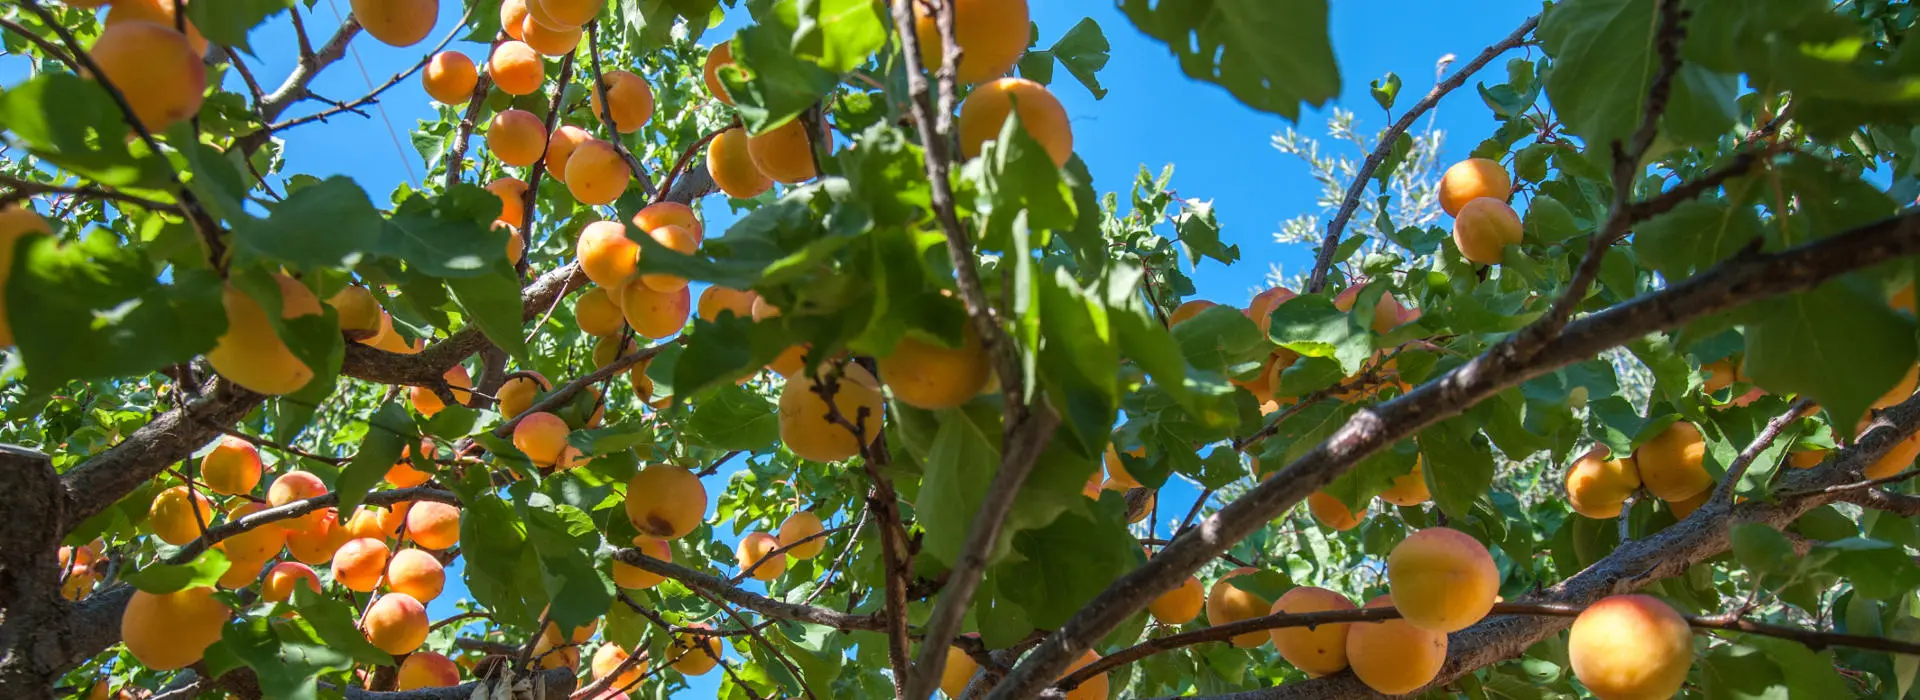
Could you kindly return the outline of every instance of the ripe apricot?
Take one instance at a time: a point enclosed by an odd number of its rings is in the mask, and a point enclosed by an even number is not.
[[[488,72],[495,85],[508,94],[518,96],[536,93],[544,81],[544,63],[539,53],[522,40],[505,41],[495,48],[488,60]]]
[[[1104,465],[1112,481],[1126,488],[1143,488],[1143,484],[1128,472],[1116,446],[1110,443],[1104,455]],[[1136,447],[1126,453],[1134,457],[1144,457],[1145,453],[1144,447]]]
[[[542,630],[541,638],[557,646],[583,644],[591,639],[598,626],[598,620],[594,619],[582,626],[570,628],[564,636],[557,623],[549,622]],[[543,610],[543,618],[550,612],[550,608]]]
[[[350,590],[361,592],[370,592],[376,588],[384,572],[390,556],[390,551],[384,540],[372,538],[359,538],[349,540],[334,553],[331,564],[333,580]]]
[[[1469,201],[1458,210],[1452,236],[1463,257],[1472,262],[1484,265],[1498,265],[1504,258],[1506,246],[1521,244],[1523,231],[1522,223],[1517,213],[1503,201],[1485,196]]]
[[[1307,627],[1289,627],[1269,630],[1271,639],[1281,656],[1296,667],[1312,676],[1330,675],[1346,668],[1348,664],[1347,651],[1348,624],[1338,623]],[[1288,590],[1271,607],[1271,614],[1300,614],[1318,612],[1355,610],[1356,606],[1343,595],[1323,588],[1302,586]]]
[[[1889,477],[1899,473],[1914,463],[1916,458],[1920,456],[1920,433],[1915,433],[1895,444],[1874,463],[1864,470],[1863,475],[1869,479],[1879,479]]]
[[[527,183],[515,177],[501,177],[486,186],[486,189],[495,194],[502,202],[502,213],[495,221],[515,226],[521,225],[525,220],[524,196],[528,187]]]
[[[540,669],[577,668],[580,654],[579,646],[575,644],[561,644],[544,635],[535,641],[533,652],[534,667]]]
[[[207,85],[202,57],[172,25],[162,25],[143,20],[111,21],[89,51],[105,79],[119,89],[138,120],[151,132],[160,132],[198,113]]]
[[[1352,623],[1347,632],[1346,653],[1348,664],[1358,679],[1375,691],[1387,695],[1405,694],[1429,684],[1438,674],[1447,654],[1447,637],[1446,633],[1417,628],[1402,618],[1369,623]],[[1383,595],[1368,602],[1366,608],[1389,607],[1394,604],[1390,597]]]
[[[618,335],[596,337],[592,355],[592,360],[596,370],[604,368],[620,357],[637,350],[637,344],[631,340]]]
[[[1254,572],[1254,569],[1244,567],[1233,570],[1215,582],[1209,591],[1205,603],[1208,625],[1219,626],[1266,615],[1270,609],[1271,603],[1258,595],[1236,587],[1230,582],[1233,578]],[[1270,636],[1264,631],[1257,630],[1232,637],[1233,645],[1240,648],[1254,648],[1266,643]]]
[[[1066,694],[1067,700],[1106,700],[1110,691],[1106,672],[1102,672],[1087,679]],[[1083,652],[1080,657],[1065,670],[1056,680],[1063,678],[1101,659],[1099,654],[1090,649]]]
[[[1406,310],[1390,292],[1383,292],[1375,307],[1370,327],[1376,333],[1385,334],[1402,323]],[[1342,312],[1351,312],[1366,285],[1353,285],[1335,296],[1334,302],[1336,309]]]
[[[431,480],[434,475],[430,472],[418,469],[408,459],[417,459],[423,464],[432,464],[431,447],[426,456],[404,457],[389,468],[385,475],[384,479],[395,488],[409,488],[421,485]]]
[[[78,564],[68,565],[59,586],[61,596],[68,601],[78,601],[85,597],[93,588],[98,579],[90,566]]]
[[[601,645],[594,655],[590,663],[590,675],[595,681],[613,674],[614,678],[608,685],[614,689],[635,687],[648,670],[649,664],[643,659],[637,661],[622,671],[622,666],[630,657],[629,652],[611,641]]]
[[[675,202],[659,202],[643,208],[633,216],[632,224],[640,230],[650,232],[660,227],[669,225],[678,226],[690,233],[699,242],[704,240],[704,226],[695,212],[691,207]]]
[[[978,335],[969,322],[961,327],[962,342],[959,347],[948,347],[911,336],[903,336],[890,354],[877,360],[878,375],[898,400],[919,408],[935,410],[962,405],[985,389],[992,372]]]
[[[388,653],[397,655],[415,652],[426,639],[430,626],[425,608],[422,603],[406,593],[393,592],[381,596],[366,610],[361,626],[365,637],[376,647]]]
[[[286,531],[276,522],[262,525],[227,537],[215,545],[233,561],[261,564],[281,551],[286,541]],[[231,523],[261,511],[267,510],[269,506],[262,503],[244,501],[228,510],[226,522]]]
[[[719,78],[719,70],[724,67],[733,63],[731,43],[726,41],[713,47],[706,58],[703,69],[703,78],[706,86],[713,97],[728,105],[734,105],[732,97],[728,94]]]
[[[392,591],[406,594],[422,602],[432,601],[441,593],[445,582],[444,568],[439,561],[424,550],[408,548],[394,553],[387,566],[387,584]]]
[[[579,144],[569,159],[565,182],[571,194],[581,203],[595,206],[612,203],[624,193],[631,178],[631,169],[612,144],[596,139]]]
[[[777,578],[785,571],[787,563],[785,554],[770,556],[771,552],[779,547],[778,540],[772,535],[761,532],[755,532],[744,536],[736,546],[736,560],[742,572],[757,580],[771,581]]]
[[[413,505],[406,514],[405,527],[408,537],[417,545],[426,549],[445,550],[458,543],[460,532],[460,513],[458,508],[449,504],[431,501],[421,501]]]
[[[200,467],[201,478],[209,490],[219,494],[232,495],[249,493],[257,486],[261,478],[262,470],[259,452],[252,443],[237,437],[226,435],[215,443],[214,448],[203,456]]]
[[[946,662],[943,667],[940,687],[948,698],[958,699],[979,669],[977,662],[963,650],[955,646],[949,646],[946,651]]]
[[[750,319],[753,302],[756,296],[753,292],[736,290],[712,284],[703,291],[698,301],[697,310],[699,317],[710,322],[716,321],[722,312],[730,312],[737,318]]]
[[[167,488],[157,494],[151,504],[148,520],[156,536],[171,545],[183,545],[199,537],[204,527],[212,527],[212,506],[205,496],[192,491],[185,485]]]
[[[641,590],[650,588],[664,581],[665,577],[616,559],[612,563],[612,576],[617,586],[624,589]],[[633,545],[647,556],[663,561],[673,562],[671,549],[666,540],[641,535],[634,538]]]
[[[703,521],[708,500],[705,487],[697,476],[683,467],[669,464],[652,464],[643,468],[629,481],[624,506],[627,514],[638,531],[644,535],[665,540],[677,539],[694,531]]]
[[[1819,465],[1825,460],[1828,450],[1815,449],[1813,450],[1793,450],[1788,457],[1788,464],[1792,467],[1798,469],[1808,469]]]
[[[1567,651],[1570,664],[1581,683],[1600,700],[1633,700],[1674,697],[1684,683],[1693,660],[1693,643],[1689,623],[1667,604],[1649,595],[1632,594],[1608,596],[1592,604],[1575,619],[1569,634]]]
[[[1026,51],[1031,34],[1027,0],[956,0],[954,6],[954,37],[963,50],[956,72],[957,79],[965,83],[976,84],[992,80],[1006,74]],[[922,63],[931,74],[939,69],[943,61],[944,42],[933,17],[916,9],[915,27]]]
[[[262,599],[269,602],[288,602],[296,585],[303,585],[316,594],[322,592],[318,574],[310,567],[300,562],[281,562],[270,568],[263,580],[261,591]]]
[[[716,666],[721,650],[714,636],[682,632],[673,635],[671,645],[666,654],[668,665],[676,671],[687,676],[697,676],[707,674]],[[709,625],[702,623],[696,623],[688,626],[703,629],[711,629]]]
[[[1716,393],[1727,388],[1740,379],[1738,366],[1731,357],[1706,364],[1701,367],[1704,378],[1704,390],[1709,393]]]
[[[785,349],[765,366],[779,376],[792,376],[805,368],[805,354],[808,349],[807,345],[793,345]]]
[[[592,135],[583,129],[570,125],[562,125],[555,128],[549,137],[545,153],[545,164],[547,173],[558,181],[564,183],[566,166],[572,154],[580,144],[593,140]]]
[[[773,179],[784,183],[793,184],[812,179],[818,174],[813,161],[814,156],[812,142],[802,121],[795,119],[762,134],[748,137],[749,156],[761,173]]]
[[[1207,598],[1205,588],[1196,577],[1188,576],[1186,580],[1177,588],[1162,594],[1149,604],[1149,612],[1160,623],[1170,625],[1180,625],[1192,621],[1200,612]]]
[[[397,674],[397,690],[403,691],[423,688],[450,687],[460,684],[460,669],[451,659],[439,653],[430,651],[416,651],[406,657],[399,667]]]
[[[513,40],[522,41],[522,27],[529,14],[528,0],[502,0],[499,11],[499,21],[501,29]]]
[[[1911,315],[1915,313],[1916,307],[1916,286],[1915,282],[1909,282],[1891,297],[1890,304],[1894,309],[1904,311]]]
[[[547,138],[544,124],[539,118],[528,112],[516,109],[508,109],[497,113],[491,121],[486,134],[487,145],[495,156],[504,164],[512,166],[528,166],[539,160],[543,154]],[[507,222],[518,225],[517,221]]]
[[[1169,326],[1176,326],[1195,317],[1207,309],[1218,305],[1214,302],[1203,300],[1191,300],[1183,303],[1170,314],[1168,320]]]
[[[584,291],[576,300],[573,308],[577,326],[584,332],[590,335],[603,337],[617,335],[624,326],[625,322],[620,308],[602,287],[593,287]]]
[[[778,531],[778,545],[783,547],[793,545],[786,553],[796,559],[807,560],[816,557],[824,550],[827,541],[824,537],[808,540],[806,539],[824,531],[823,523],[817,513],[811,510],[794,512],[782,523]]]
[[[1244,313],[1255,322],[1263,337],[1268,335],[1271,321],[1272,312],[1284,303],[1297,295],[1291,290],[1284,287],[1274,287],[1261,292],[1253,297]]]
[[[158,594],[135,590],[124,609],[121,622],[121,638],[129,652],[147,668],[154,670],[173,670],[183,668],[201,660],[207,647],[220,640],[223,626],[233,616],[233,611],[212,596],[213,589],[206,587],[189,587],[170,593]]]
[[[541,466],[551,466],[557,462],[563,449],[567,446],[567,438],[570,428],[559,416],[543,411],[526,414],[515,426],[512,432],[512,443],[535,464]]]
[[[639,244],[627,237],[625,227],[615,221],[597,221],[586,225],[581,232],[576,245],[576,256],[583,271],[593,283],[607,290],[622,289],[637,273],[637,265],[640,249]]]
[[[1413,533],[1392,550],[1387,563],[1391,597],[1407,622],[1419,628],[1448,633],[1463,629],[1485,617],[1498,596],[1500,576],[1492,557],[1484,545],[1467,534],[1446,527],[1432,527]]]
[[[626,70],[610,70],[602,75],[600,87],[604,88],[606,95],[606,107],[602,104],[601,89],[589,91],[592,114],[604,124],[609,107],[617,132],[625,134],[636,132],[649,121],[655,110],[654,92],[644,78]]]
[[[1568,468],[1565,487],[1569,504],[1575,511],[1589,518],[1607,519],[1619,516],[1624,502],[1642,484],[1639,470],[1633,458],[1611,459],[1610,450],[1603,445],[1597,445]]]
[[[1457,216],[1470,201],[1480,198],[1489,198],[1504,203],[1511,194],[1511,181],[1507,172],[1497,161],[1481,158],[1473,158],[1456,163],[1443,174],[1439,192],[1440,205],[1448,214]]]
[[[229,327],[216,341],[215,347],[206,353],[207,360],[221,375],[245,388],[262,394],[277,395],[291,393],[305,386],[313,378],[314,372],[289,350],[272,325],[265,309],[249,295],[230,284],[223,289],[222,300]],[[290,319],[322,312],[318,298],[301,283],[283,275],[275,275],[281,298],[281,318]]]
[[[997,139],[1010,113],[1017,110],[1022,127],[1040,144],[1057,166],[1063,166],[1072,155],[1073,138],[1066,112],[1056,97],[1039,83],[1023,78],[1002,78],[980,85],[965,100],[960,108],[958,128],[963,154],[968,158],[978,157],[982,152],[984,142]]]
[[[862,448],[880,434],[884,418],[882,398],[875,380],[864,368],[854,364],[846,364],[833,393],[833,405],[847,425],[834,421],[827,402],[820,393],[824,384],[820,380],[833,370],[824,364],[815,378],[799,374],[788,377],[779,399],[778,416],[781,439],[788,449],[804,459],[825,462],[845,460],[860,453]],[[861,432],[857,439],[849,424]]]
[[[707,155],[707,167],[716,184],[730,197],[738,199],[750,199],[768,191],[772,186],[772,179],[758,168],[751,155],[747,134],[743,128],[735,127],[723,132],[709,143]]]
[[[351,0],[352,13],[367,33],[383,43],[397,47],[406,47],[416,44],[425,38],[437,21],[439,4],[433,0]]]
[[[1323,492],[1316,491],[1307,498],[1310,513],[1322,526],[1338,531],[1347,531],[1357,527],[1366,514],[1368,509],[1363,508],[1357,513],[1352,511],[1340,500]]]
[[[287,529],[287,549],[294,558],[303,563],[314,565],[330,562],[337,550],[352,538],[344,525],[337,522],[337,511],[329,507],[304,517],[316,517],[320,524],[308,530]]]
[[[51,229],[45,219],[29,208],[10,204],[0,207],[0,289],[4,289],[12,268],[14,250],[19,239],[24,236],[50,233]],[[0,348],[14,346],[14,338],[4,303],[0,303]]]
[[[1657,497],[1668,502],[1684,501],[1712,487],[1712,478],[1704,468],[1705,440],[1698,428],[1686,421],[1678,421],[1635,451],[1633,458],[1642,484]]]
[[[675,291],[661,292],[650,288],[644,284],[637,283],[628,285],[623,291],[621,303],[626,323],[634,329],[636,335],[650,339],[666,338],[677,333],[686,325],[691,313],[691,294],[688,288],[682,287]]]
[[[430,418],[445,408],[445,404],[438,394],[430,388],[416,386],[410,388],[410,399],[413,406],[422,416]],[[456,365],[443,374],[443,378],[448,384],[455,400],[463,405],[471,399],[472,382],[468,372],[464,366]]]
[[[109,26],[128,21],[146,21],[173,31],[176,27],[175,0],[120,0],[108,3],[109,9],[103,24]],[[185,24],[185,36],[196,61],[207,53],[208,43],[190,17]],[[192,3],[180,2],[181,7]]]
[[[1394,505],[1408,507],[1417,506],[1431,500],[1431,494],[1424,479],[1422,459],[1416,457],[1416,463],[1409,473],[1393,478],[1388,489],[1379,494],[1382,499]]]
[[[648,235],[662,246],[685,255],[696,255],[700,240],[690,232],[676,225],[667,225],[654,228],[648,231]],[[642,274],[638,282],[655,292],[670,293],[685,290],[689,282],[683,277],[661,273]],[[686,319],[682,318],[679,325],[684,325]]]
[[[1884,409],[1905,401],[1914,394],[1916,388],[1920,388],[1920,365],[1916,365],[1882,397],[1871,404],[1870,408],[1877,410]]]
[[[536,372],[526,372],[505,381],[497,394],[499,412],[504,416],[511,418],[525,412],[534,402],[538,394],[551,389],[551,383],[543,376]]]
[[[380,332],[383,312],[371,291],[361,286],[347,285],[327,300],[327,304],[335,309],[340,329],[359,342],[366,343]]]
[[[477,84],[478,70],[471,58],[457,51],[442,51],[432,57],[423,69],[422,76],[423,85],[428,95],[438,102],[451,105],[463,104],[470,100]]]
[[[581,27],[559,28],[549,28],[530,15],[524,22],[521,29],[521,40],[528,46],[544,56],[559,57],[572,53],[579,44],[584,33]],[[530,8],[538,4],[538,0],[534,0]]]

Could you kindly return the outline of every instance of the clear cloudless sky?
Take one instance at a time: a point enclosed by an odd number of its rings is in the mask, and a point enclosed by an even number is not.
[[[1166,164],[1176,165],[1173,185],[1183,197],[1214,201],[1226,242],[1241,245],[1242,262],[1229,268],[1207,260],[1194,276],[1200,297],[1238,307],[1260,286],[1270,261],[1296,272],[1311,263],[1311,250],[1277,246],[1271,237],[1283,221],[1307,212],[1327,216],[1316,204],[1322,190],[1301,162],[1270,147],[1270,136],[1288,126],[1284,118],[1247,108],[1220,87],[1186,78],[1167,47],[1137,31],[1113,3],[1091,0],[1030,0],[1042,47],[1048,46],[1083,17],[1094,17],[1112,44],[1111,59],[1099,76],[1109,95],[1097,101],[1063,70],[1056,69],[1053,87],[1071,117],[1077,153],[1089,164],[1097,190],[1126,193],[1142,165],[1156,173]],[[1375,133],[1391,120],[1368,96],[1368,82],[1396,71],[1405,83],[1399,105],[1408,107],[1431,88],[1436,60],[1456,53],[1455,69],[1507,34],[1540,6],[1537,0],[1471,0],[1465,3],[1437,3],[1430,0],[1338,0],[1332,3],[1331,32],[1342,79],[1341,95],[1334,103],[1302,112],[1300,130],[1308,136],[1323,136],[1325,119],[1336,106],[1357,112],[1362,133]],[[419,120],[435,118],[437,107],[427,98],[416,75],[386,93],[371,119],[348,114],[284,133],[286,173],[343,174],[357,179],[378,204],[402,181],[420,186],[425,167],[407,137]],[[349,101],[410,66],[460,20],[461,1],[443,0],[438,26],[425,42],[402,50],[359,36],[346,59],[325,71],[312,87],[319,95]],[[1470,84],[1441,103],[1436,125],[1448,134],[1442,162],[1461,158],[1496,126]],[[295,53],[291,23],[282,15],[254,31],[249,66],[269,92],[293,69]],[[325,41],[349,9],[347,0],[319,0],[304,18],[315,47]],[[1158,529],[1163,535],[1190,506],[1198,490],[1176,477],[1163,491]],[[435,619],[451,614],[454,602],[468,594],[454,570],[445,593],[430,607]],[[716,669],[677,697],[712,698],[722,675]],[[735,218],[721,201],[708,202],[709,229],[718,230]],[[17,58],[0,63],[0,80],[16,83],[26,70]],[[744,21],[733,18],[701,39],[706,45],[722,40]],[[483,62],[487,45],[456,41],[450,47]],[[709,479],[709,494],[716,502],[728,474]],[[288,117],[309,113],[325,105],[309,102],[290,111]],[[1496,83],[1505,79],[1498,61],[1486,73]],[[236,75],[226,88],[246,93]]]

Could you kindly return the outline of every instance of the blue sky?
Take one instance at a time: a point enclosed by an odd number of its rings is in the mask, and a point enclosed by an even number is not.
[[[1043,48],[1086,15],[1098,20],[1112,45],[1111,60],[1099,77],[1110,93],[1098,102],[1063,71],[1056,71],[1055,91],[1071,116],[1077,153],[1089,164],[1098,190],[1126,192],[1142,165],[1157,173],[1164,164],[1176,164],[1174,186],[1183,197],[1214,200],[1226,242],[1241,245],[1242,263],[1228,268],[1209,262],[1194,276],[1201,298],[1242,306],[1273,261],[1294,272],[1310,264],[1311,250],[1278,247],[1271,238],[1283,220],[1316,210],[1320,188],[1302,163],[1271,148],[1269,138],[1287,125],[1282,118],[1245,108],[1219,87],[1186,78],[1165,46],[1140,34],[1113,4],[1086,0],[1032,0]],[[1342,77],[1342,96],[1334,103],[1357,112],[1361,131],[1372,134],[1390,120],[1367,95],[1368,82],[1394,70],[1405,82],[1400,105],[1410,105],[1431,87],[1435,61],[1448,52],[1458,55],[1456,67],[1503,37],[1541,5],[1535,0],[1475,0],[1469,12],[1462,4],[1412,0],[1334,1],[1331,28]],[[349,114],[286,133],[286,173],[353,176],[379,202],[402,181],[420,185],[424,166],[408,141],[408,130],[437,113],[415,76],[389,91],[370,120]],[[461,2],[444,0],[437,29],[420,45],[400,50],[360,36],[348,57],[322,74],[312,89],[327,98],[350,101],[412,64],[459,21]],[[1442,104],[1436,124],[1449,135],[1442,162],[1459,159],[1496,126],[1470,85]],[[256,30],[250,39],[258,54],[247,63],[269,91],[294,67],[294,41],[290,24],[282,17]],[[349,8],[346,0],[318,0],[306,22],[314,45],[324,42]],[[1192,502],[1197,490],[1176,478],[1162,493],[1161,520],[1178,520]],[[452,602],[467,594],[462,583],[450,580],[447,592],[431,606],[435,619],[452,613]],[[698,678],[686,698],[714,697],[720,671]],[[1323,136],[1326,111],[1307,111],[1299,129],[1309,136]],[[718,201],[709,203],[709,232],[719,232],[733,218]],[[18,58],[0,64],[0,75],[12,84],[25,70]],[[482,60],[486,45],[456,41],[451,47]],[[709,494],[715,501],[726,483],[726,473],[710,479]],[[322,105],[307,102],[286,116],[303,115]],[[713,31],[702,42],[710,44],[723,39],[729,31]],[[236,76],[228,88],[245,93]],[[1497,62],[1491,75],[1504,79]]]

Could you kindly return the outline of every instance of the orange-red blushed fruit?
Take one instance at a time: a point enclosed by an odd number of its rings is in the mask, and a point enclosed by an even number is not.
[[[544,63],[538,52],[523,41],[506,41],[495,48],[488,61],[488,71],[491,78],[500,89],[510,95],[528,95],[537,91],[544,80]]]
[[[477,68],[470,57],[456,51],[442,51],[431,58],[423,70],[422,79],[425,90],[436,101],[448,105],[460,104],[470,99],[477,84],[478,75]]]

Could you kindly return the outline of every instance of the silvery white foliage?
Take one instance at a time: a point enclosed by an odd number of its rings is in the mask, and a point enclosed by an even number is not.
[[[1272,136],[1271,145],[1280,152],[1300,158],[1321,188],[1314,211],[1286,220],[1273,235],[1276,244],[1315,246],[1324,236],[1326,223],[1339,207],[1360,166],[1379,141],[1380,132],[1365,135],[1357,128],[1358,118],[1349,110],[1335,108],[1327,123],[1326,141],[1307,136],[1290,126]],[[1440,152],[1445,142],[1445,133],[1434,127],[1431,115],[1420,132],[1411,134],[1412,145],[1405,159],[1391,175],[1384,190],[1376,183],[1369,185],[1345,230],[1344,237],[1359,236],[1367,240],[1350,259],[1339,262],[1353,267],[1368,254],[1391,249],[1413,256],[1386,239],[1376,224],[1379,211],[1378,196],[1388,194],[1387,213],[1395,227],[1425,227],[1438,223],[1443,213],[1438,202]],[[1278,263],[1270,263],[1266,283],[1297,288],[1304,286],[1305,269],[1287,275]]]

